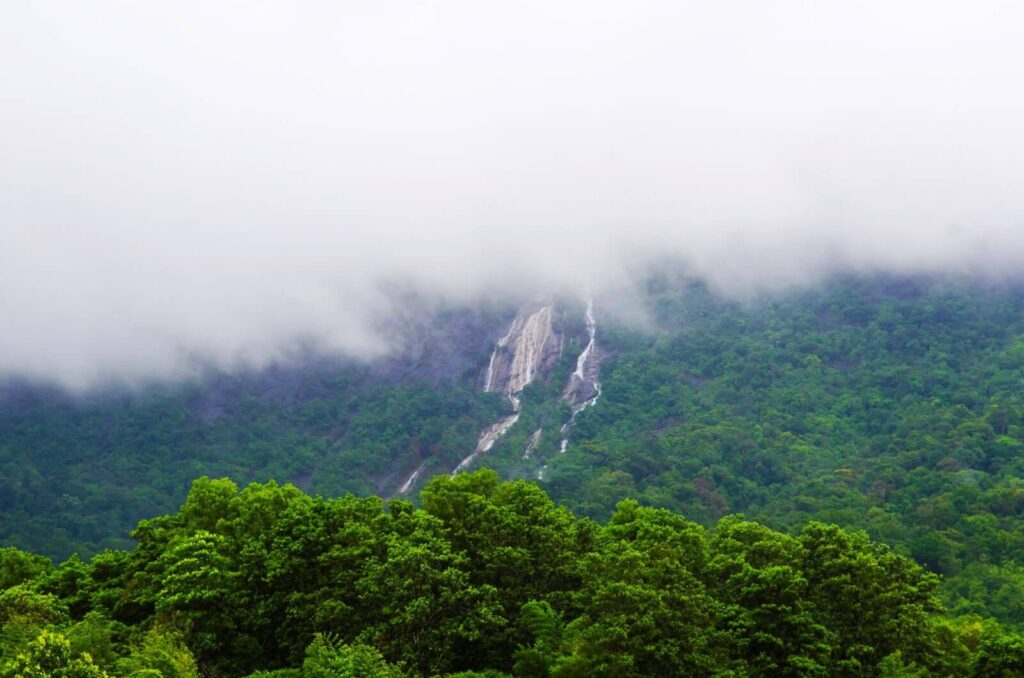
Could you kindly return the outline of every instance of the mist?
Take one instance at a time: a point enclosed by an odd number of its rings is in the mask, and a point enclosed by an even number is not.
[[[835,271],[942,272],[1012,278],[1024,263],[1024,7],[1010,2],[600,2],[108,2],[4,2],[0,17],[0,372],[82,388],[103,379],[173,378],[201,361],[228,367],[264,364],[301,343],[365,358],[389,349],[378,328],[396,283],[435,299],[460,302],[565,289],[584,296],[624,284],[651,260],[675,259],[728,295],[810,284]]]

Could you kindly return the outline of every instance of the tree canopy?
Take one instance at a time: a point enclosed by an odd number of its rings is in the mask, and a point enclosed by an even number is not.
[[[709,529],[674,512],[623,499],[603,525],[556,505],[537,484],[524,481],[501,482],[495,472],[483,470],[454,477],[437,476],[423,489],[422,509],[407,501],[353,496],[325,498],[272,482],[239,488],[228,479],[198,479],[178,512],[139,522],[131,551],[106,551],[85,562],[75,556],[55,568],[13,548],[4,551],[4,563],[14,563],[0,593],[0,676],[277,676],[607,676],[1012,675],[1024,660],[1024,640],[987,619],[949,616],[937,595],[940,578],[864,534],[813,521],[791,536],[734,514]]]

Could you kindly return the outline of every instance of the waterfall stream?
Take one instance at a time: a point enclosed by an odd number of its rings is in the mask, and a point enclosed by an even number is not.
[[[562,437],[559,453],[565,453],[568,443],[568,435],[577,416],[582,412],[596,403],[601,395],[601,386],[598,380],[598,367],[595,350],[596,346],[596,324],[593,300],[589,299],[585,313],[585,319],[588,336],[588,343],[578,357],[576,368],[570,379],[570,384],[566,391],[568,397],[577,392],[593,392],[592,396],[573,406],[570,418],[560,429]]]
[[[542,428],[538,428],[531,436],[524,451],[523,459],[528,459],[541,441],[543,430]]]
[[[424,470],[428,461],[424,461],[407,479],[398,490],[398,494],[401,495],[407,494],[412,488]]]
[[[519,420],[521,405],[519,393],[531,383],[554,352],[560,354],[562,346],[561,337],[555,334],[552,327],[553,307],[549,304],[533,312],[521,309],[507,332],[497,343],[490,357],[484,384],[485,392],[502,392],[512,407],[512,413],[493,423],[481,431],[477,445],[473,452],[461,461],[452,472],[453,476],[469,467],[479,455],[487,452]]]
[[[542,371],[550,369],[562,353],[563,337],[553,330],[554,305],[524,306],[513,320],[506,333],[497,341],[489,359],[483,382],[484,391],[502,393],[511,407],[511,412],[481,430],[475,449],[454,468],[452,476],[469,468],[480,455],[489,451],[519,420],[521,412],[520,394]],[[571,405],[571,417],[560,429],[561,438],[559,450],[564,453],[568,444],[568,435],[578,415],[596,403],[601,395],[601,386],[598,380],[599,364],[594,306],[592,298],[587,304],[584,316],[588,341],[577,358],[575,368],[561,397]],[[530,438],[523,455],[527,460],[540,442],[542,432],[538,429]],[[545,467],[537,475],[542,479]]]

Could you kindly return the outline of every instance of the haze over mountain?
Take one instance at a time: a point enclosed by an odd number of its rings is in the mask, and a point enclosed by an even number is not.
[[[997,278],[1012,276],[1024,261],[1024,138],[1018,126],[1024,109],[1023,7],[1001,2],[736,3],[603,2],[179,3],[162,6],[111,1],[101,11],[78,2],[7,3],[0,12],[0,371],[83,387],[103,378],[176,376],[198,361],[262,364],[301,342],[360,356],[377,355],[391,345],[380,327],[399,289],[454,302],[562,290],[585,295],[623,286],[650,261],[674,258],[724,292],[737,295],[810,282],[834,270],[957,271]]]

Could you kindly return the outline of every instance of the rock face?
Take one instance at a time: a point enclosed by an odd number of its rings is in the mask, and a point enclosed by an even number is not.
[[[453,475],[469,467],[478,456],[490,450],[498,439],[506,433],[520,418],[520,392],[538,377],[553,368],[560,357],[564,341],[562,336],[553,329],[553,305],[526,305],[520,310],[506,334],[499,340],[490,358],[483,384],[485,391],[503,393],[512,407],[512,414],[493,423],[482,431],[475,450],[458,464],[453,471]]]
[[[493,313],[477,308],[436,309],[430,307],[429,302],[414,298],[403,302],[395,302],[395,314],[381,325],[381,333],[389,337],[391,343],[388,353],[367,366],[373,378],[391,382],[424,381],[434,384],[459,381],[469,372],[479,368],[479,356],[493,347]]]
[[[555,328],[553,320],[555,309],[552,304],[533,304],[521,308],[505,335],[499,339],[490,357],[483,379],[483,391],[503,393],[511,406],[512,412],[482,430],[475,450],[460,462],[453,471],[453,475],[468,468],[481,454],[485,453],[518,422],[520,415],[520,394],[525,387],[554,368],[562,355],[565,339]],[[570,407],[572,413],[570,419],[562,425],[560,450],[564,452],[568,444],[568,435],[578,414],[596,403],[602,393],[599,378],[601,355],[596,336],[597,328],[593,302],[589,300],[584,316],[586,327],[586,344],[577,358],[576,366],[560,396]],[[522,457],[528,459],[541,441],[542,432],[539,428],[531,437]]]
[[[553,305],[545,305],[536,310],[526,306],[520,310],[508,332],[498,343],[490,359],[485,379],[484,390],[490,392],[499,392],[510,396],[519,393],[539,375],[551,369],[559,359],[563,344],[563,337],[553,330]]]

